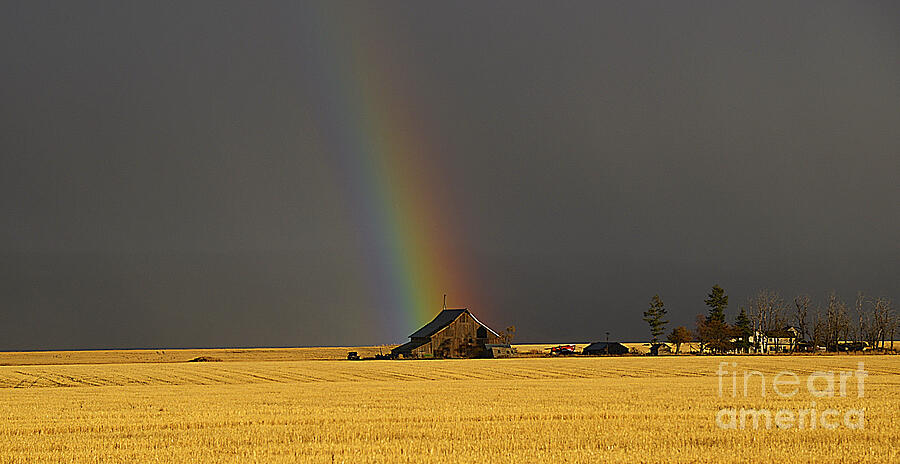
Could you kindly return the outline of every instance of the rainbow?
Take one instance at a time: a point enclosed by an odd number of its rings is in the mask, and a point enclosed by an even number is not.
[[[448,294],[451,303],[470,305],[476,304],[473,284],[464,278],[472,272],[464,266],[448,200],[443,197],[434,148],[427,142],[420,112],[410,95],[413,86],[404,81],[403,67],[392,63],[386,48],[390,42],[371,30],[337,4],[318,8],[316,19],[321,58],[320,97],[325,114],[319,116],[328,149],[337,154],[340,175],[345,180],[355,224],[362,234],[367,286],[374,299],[373,305],[385,336],[403,337],[432,318],[441,308],[443,295]],[[351,40],[350,33],[362,34],[367,40]]]

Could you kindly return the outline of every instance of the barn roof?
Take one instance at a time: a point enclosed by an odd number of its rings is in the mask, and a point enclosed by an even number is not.
[[[426,338],[433,335],[454,321],[464,313],[468,313],[476,323],[482,326],[495,335],[499,337],[497,333],[481,322],[465,308],[459,309],[444,309],[430,322],[411,335],[410,338]]]
[[[390,351],[393,353],[407,353],[418,347],[428,343],[429,342],[427,339],[423,340],[414,340],[406,343],[395,348]]]

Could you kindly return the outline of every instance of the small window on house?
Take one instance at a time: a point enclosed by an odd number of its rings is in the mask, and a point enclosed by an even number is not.
[[[487,331],[485,327],[481,326],[476,330],[476,338],[487,338]]]

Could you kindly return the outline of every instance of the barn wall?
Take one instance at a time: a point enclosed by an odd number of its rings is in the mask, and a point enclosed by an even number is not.
[[[485,344],[494,344],[501,343],[500,338],[487,330],[486,337],[477,338],[477,329],[481,326],[467,313],[463,313],[450,324],[433,335],[430,342],[412,351],[413,357],[440,357],[444,358],[455,357],[474,357],[483,353]]]
[[[417,358],[429,357],[427,358],[433,357],[433,352],[431,347],[431,343],[427,343],[423,345],[416,348],[411,351],[411,356]]]

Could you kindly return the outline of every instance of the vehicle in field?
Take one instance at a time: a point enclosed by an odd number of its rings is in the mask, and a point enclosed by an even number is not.
[[[558,356],[562,355],[563,356],[572,355],[576,354],[576,348],[574,344],[570,344],[566,345],[559,345],[549,348],[545,348],[550,350],[550,356]]]

